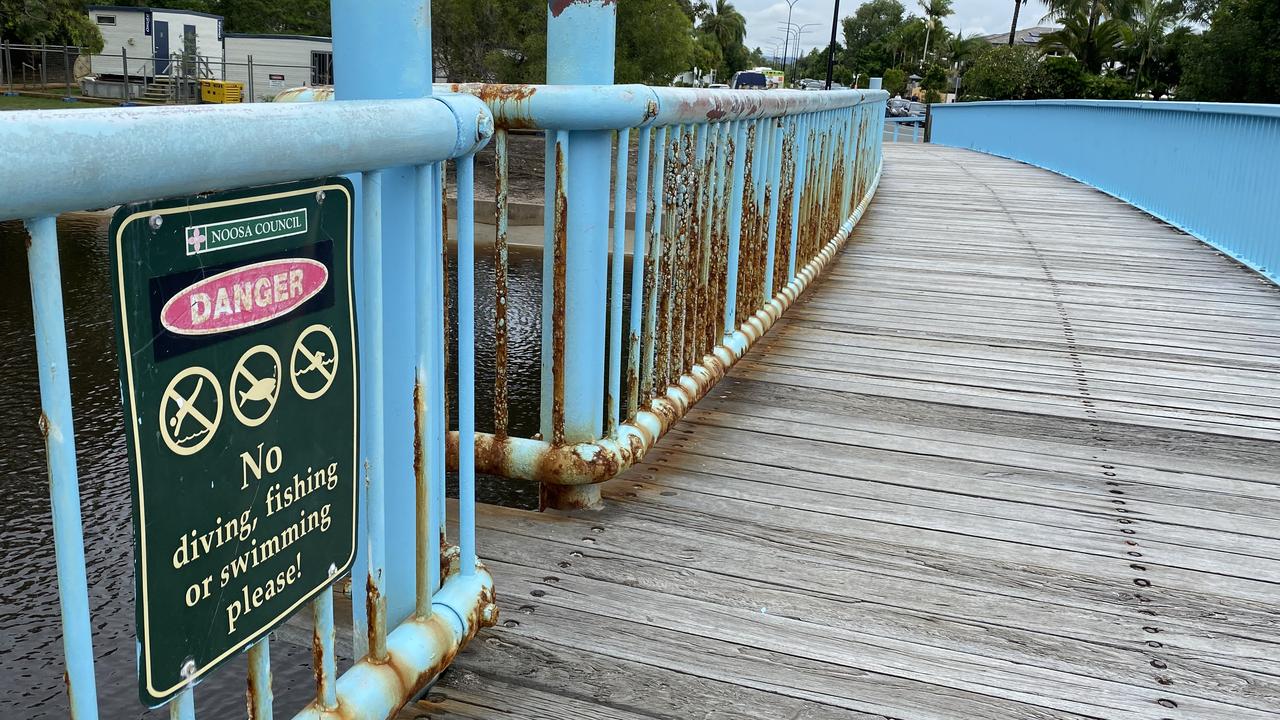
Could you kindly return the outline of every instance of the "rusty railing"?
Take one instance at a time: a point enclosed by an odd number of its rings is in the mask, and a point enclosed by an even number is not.
[[[495,402],[492,430],[475,434],[474,458],[478,472],[541,482],[543,507],[582,507],[599,502],[598,484],[637,462],[779,318],[840,250],[873,194],[879,179],[886,93],[882,91],[728,91],[628,86],[521,86],[471,84],[439,87],[484,99],[495,116]],[[511,130],[546,131],[540,432],[532,437],[511,437],[507,423],[507,342],[513,319],[507,312],[508,139]],[[470,438],[450,434],[450,465],[471,455]],[[628,207],[632,207],[630,261],[626,260]],[[634,180],[628,171],[633,154],[637,165]]]

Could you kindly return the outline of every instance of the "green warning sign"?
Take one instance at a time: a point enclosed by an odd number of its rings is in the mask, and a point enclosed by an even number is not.
[[[157,706],[252,644],[348,569],[355,553],[358,409],[354,299],[352,284],[352,187],[347,180],[337,178],[130,205],[117,210],[110,233],[122,393],[132,481],[140,697],[146,705]]]

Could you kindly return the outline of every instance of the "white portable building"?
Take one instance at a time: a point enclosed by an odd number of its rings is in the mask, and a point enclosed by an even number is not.
[[[227,33],[224,42],[226,69],[226,80],[245,83],[246,98],[252,87],[252,100],[269,100],[284,89],[306,86],[329,85],[333,84],[332,41],[327,37],[287,35]],[[249,61],[252,57],[252,83],[250,86]]]
[[[103,54],[90,57],[93,73],[104,75],[122,75],[125,71],[122,50],[125,55],[129,75],[150,77],[168,73],[172,56],[190,49],[212,68],[220,67],[223,57],[223,17],[195,11],[101,5],[90,5],[86,9],[90,19],[99,29],[104,39]]]

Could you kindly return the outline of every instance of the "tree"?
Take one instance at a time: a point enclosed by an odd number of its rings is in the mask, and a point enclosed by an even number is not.
[[[899,0],[871,0],[858,7],[853,15],[843,19],[842,24],[845,47],[842,63],[857,71],[873,74],[881,74],[894,64],[892,41],[895,32],[904,22],[906,10]]]
[[[964,89],[965,99],[988,99],[997,100],[1020,99],[1033,99],[1038,96],[1044,83],[1041,57],[1037,49],[1027,46],[995,46],[976,60],[964,77]]]
[[[1272,0],[1223,0],[1211,14],[1210,28],[1200,36],[1185,42],[1182,79],[1178,87],[1179,98],[1209,101],[1280,103],[1280,4]]]
[[[746,29],[746,20],[728,0],[715,0],[714,7],[708,9],[702,20],[701,30],[715,38],[721,49],[723,64],[720,69],[726,78],[729,74],[747,67],[747,50],[743,45]]]
[[[882,80],[882,88],[889,92],[893,96],[899,96],[905,93],[908,80],[908,74],[903,70],[896,68],[892,68],[885,71]]]
[[[1090,17],[1081,12],[1060,18],[1063,28],[1042,36],[1038,48],[1044,52],[1058,51],[1067,53],[1082,63],[1089,72],[1099,74],[1103,64],[1119,58],[1131,35],[1128,27],[1123,21],[1111,18],[1094,25],[1090,25]]]
[[[688,68],[694,45],[691,21],[674,0],[629,0],[618,5],[617,30],[617,55],[615,68],[615,82],[625,83],[665,84],[670,78]]]
[[[89,53],[100,53],[103,48],[103,39],[96,25],[90,21],[80,0],[0,0],[0,38],[15,42],[34,44],[42,43],[79,46]]]
[[[1129,23],[1131,34],[1131,45],[1139,56],[1134,78],[1134,93],[1145,87],[1150,88],[1151,80],[1144,75],[1148,61],[1163,44],[1171,28],[1181,19],[1183,12],[1182,3],[1177,0],[1135,0],[1132,9],[1132,17]]]
[[[941,23],[942,18],[951,15],[954,11],[951,6],[951,0],[917,0],[925,15],[926,31],[923,54],[922,52],[921,63],[928,63],[928,49],[931,31]]]
[[[1021,6],[1026,4],[1029,0],[1014,0],[1014,10],[1008,38],[1008,45],[1011,46],[1014,44]]]
[[[1048,57],[1043,60],[1043,72],[1044,82],[1042,96],[1049,98],[1076,99],[1085,97],[1085,90],[1086,80],[1088,76],[1082,64],[1073,57]]]
[[[940,65],[932,64],[926,68],[921,82],[921,86],[925,91],[925,103],[932,104],[941,101],[943,92],[946,86],[946,72]]]

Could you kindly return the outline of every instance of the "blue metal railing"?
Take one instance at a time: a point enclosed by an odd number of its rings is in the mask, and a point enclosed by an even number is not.
[[[884,142],[901,142],[918,143],[923,142],[925,117],[921,116],[911,116],[907,117],[885,117]]]
[[[1165,220],[1280,284],[1280,207],[1275,190],[1280,184],[1280,106],[1264,105],[1132,101],[1041,100],[934,105],[931,142],[972,149],[1022,161],[1080,180]]]
[[[332,584],[313,603],[316,699],[294,717],[387,717],[423,688],[476,631],[496,618],[491,577],[475,562],[474,482],[463,473],[459,498],[459,550],[442,547],[445,503],[443,402],[418,408],[431,432],[420,446],[441,460],[437,469],[417,475],[419,503],[408,528],[389,527],[384,516],[385,461],[382,351],[387,341],[380,312],[391,297],[381,278],[384,261],[413,264],[410,247],[383,244],[384,210],[414,238],[423,279],[414,291],[421,307],[419,377],[427,396],[444,396],[441,187],[442,162],[453,159],[460,169],[459,197],[469,202],[471,157],[492,135],[491,117],[482,102],[459,95],[437,98],[353,101],[320,105],[269,105],[3,113],[0,118],[0,220],[22,219],[31,235],[29,258],[41,392],[40,428],[46,437],[70,711],[79,720],[99,717],[86,578],[55,214],[168,196],[358,172],[363,190],[358,248],[364,259],[360,289],[361,353],[375,360],[364,363],[362,420],[366,497],[359,541],[366,556],[369,609],[354,626],[367,628],[366,656],[338,678]],[[415,611],[391,630],[385,600],[387,536],[396,532],[421,539],[409,565],[418,577]],[[248,652],[249,717],[273,717],[268,641],[264,636]],[[384,206],[382,188],[386,168],[416,166],[417,213]],[[473,315],[459,312],[461,417],[468,422]],[[174,718],[194,718],[193,680],[168,706]],[[191,152],[193,137],[212,148],[235,147],[235,152]],[[470,224],[458,230],[463,247],[471,247]],[[464,253],[460,276],[466,279],[472,258]]]
[[[711,388],[817,276],[843,245],[874,192],[879,179],[886,93],[882,91],[720,91],[638,86],[512,86],[475,84],[440,87],[484,98],[495,117],[497,158],[497,246],[505,248],[507,133],[512,129],[546,131],[546,149],[540,438],[509,437],[506,426],[504,282],[503,250],[497,254],[497,383],[494,432],[475,434],[476,450],[451,445],[452,461],[461,465],[475,457],[483,472],[541,482],[543,506],[582,507],[599,502],[598,484],[632,465]],[[630,290],[624,289],[628,197],[634,198]],[[638,167],[634,182],[629,179],[629,157],[634,151]],[[578,162],[584,146],[596,164]],[[623,301],[630,303],[629,319],[623,319]]]

